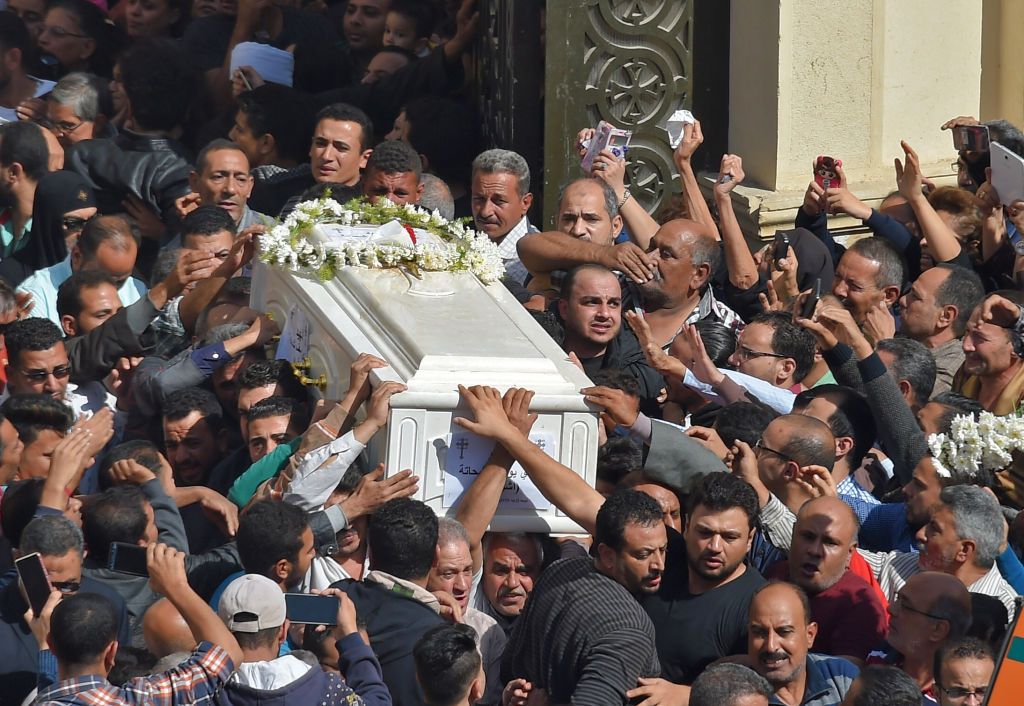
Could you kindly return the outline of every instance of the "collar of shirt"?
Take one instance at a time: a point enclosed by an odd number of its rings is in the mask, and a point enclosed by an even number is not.
[[[806,662],[806,672],[807,676],[801,706],[838,706],[843,700],[843,696],[839,691],[835,682],[826,675],[818,665],[818,659],[828,659],[828,656],[808,654]],[[784,704],[777,696],[773,695],[769,702],[771,704]]]
[[[369,571],[364,578],[366,582],[379,584],[392,592],[417,601],[427,606],[436,612],[440,612],[440,604],[437,598],[423,587],[381,571]]]
[[[505,260],[514,259],[518,259],[516,243],[530,231],[530,223],[525,215],[506,235],[503,239],[497,246],[500,256]]]
[[[87,675],[63,680],[41,691],[37,696],[37,702],[60,701],[89,690],[110,686],[108,680],[100,675]]]

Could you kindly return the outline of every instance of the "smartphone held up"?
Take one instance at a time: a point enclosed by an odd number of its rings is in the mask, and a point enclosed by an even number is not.
[[[816,182],[822,189],[839,188],[842,186],[842,180],[838,170],[842,167],[842,161],[829,156],[821,155],[817,157],[814,168],[814,177]]]

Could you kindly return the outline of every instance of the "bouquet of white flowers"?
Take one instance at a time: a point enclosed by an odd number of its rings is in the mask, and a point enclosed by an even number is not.
[[[998,416],[988,412],[982,412],[978,420],[969,415],[959,415],[954,420],[949,434],[933,434],[928,437],[928,443],[937,473],[943,477],[951,477],[953,472],[961,474],[972,474],[982,469],[996,472],[1009,466],[1013,460],[1012,453],[1024,449],[1024,417],[1017,415]]]
[[[396,205],[383,198],[377,205],[357,198],[343,205],[328,196],[298,204],[284,222],[259,238],[260,259],[268,265],[324,280],[332,279],[339,267],[387,268],[402,267],[418,277],[420,271],[465,272],[474,274],[485,284],[497,283],[505,272],[500,253],[490,239],[457,221],[447,221],[436,211],[430,212],[412,205]],[[409,232],[410,243],[376,241],[372,238],[333,242],[316,241],[310,237],[317,225],[383,226],[395,221]],[[418,230],[435,236],[427,242],[418,242],[414,233]]]

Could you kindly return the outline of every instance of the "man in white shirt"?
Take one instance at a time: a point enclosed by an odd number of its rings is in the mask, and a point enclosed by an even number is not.
[[[30,314],[34,317],[48,318],[59,326],[60,320],[57,308],[57,296],[60,285],[74,273],[83,270],[100,270],[110,275],[118,288],[118,294],[123,306],[129,306],[147,293],[148,289],[144,283],[131,276],[135,266],[141,237],[124,215],[117,214],[94,217],[87,222],[77,242],[66,260],[34,273],[21,284],[17,291],[31,294],[34,305]]]
[[[507,275],[520,285],[524,284],[529,273],[520,261],[516,245],[521,238],[537,229],[530,224],[527,216],[533,197],[530,191],[530,173],[529,166],[523,157],[512,151],[500,149],[490,149],[478,155],[472,165],[471,206],[476,229],[486,234],[498,248],[504,263]]]

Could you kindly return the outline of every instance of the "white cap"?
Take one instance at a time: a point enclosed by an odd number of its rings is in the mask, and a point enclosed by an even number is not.
[[[222,593],[218,608],[218,614],[230,631],[241,633],[255,633],[266,629],[280,627],[284,623],[286,616],[286,603],[284,595],[278,584],[265,576],[254,574],[246,574],[232,581]]]

